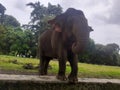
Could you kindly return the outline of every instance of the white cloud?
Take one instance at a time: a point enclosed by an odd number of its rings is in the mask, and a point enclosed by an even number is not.
[[[114,0],[112,8],[110,10],[110,16],[108,20],[109,23],[115,24],[119,24],[120,26],[120,19],[119,21],[120,13],[120,9],[119,11],[120,7],[120,0]]]
[[[16,1],[14,6],[16,9],[24,11],[26,7],[26,3],[28,3],[24,0],[20,0],[20,2],[18,1]]]

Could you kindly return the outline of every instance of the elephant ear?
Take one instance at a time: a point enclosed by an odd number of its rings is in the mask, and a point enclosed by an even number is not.
[[[55,22],[55,19],[51,19],[53,20],[49,20],[48,22],[56,32],[62,32],[62,30],[60,26],[60,25]]]

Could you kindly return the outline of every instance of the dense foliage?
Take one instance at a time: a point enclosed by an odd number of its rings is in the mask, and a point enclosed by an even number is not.
[[[25,30],[25,31],[18,27],[16,28],[11,27],[7,27],[0,25],[0,33],[1,31],[0,35],[1,39],[0,37],[0,53],[3,54],[18,55],[22,55],[20,56],[26,55],[24,56],[29,56],[31,55],[35,57],[36,55],[36,48],[33,34],[32,33],[30,30]]]
[[[120,65],[120,59],[119,50],[119,46],[117,44],[113,43],[105,45],[99,44],[95,44],[93,40],[89,40],[89,45],[86,52],[81,55],[79,55],[79,60],[80,62],[91,63],[95,64],[110,65]]]
[[[36,3],[28,3],[27,6],[31,6],[32,10],[33,9],[31,13],[31,20],[27,25],[23,25],[23,27],[20,27],[20,24],[18,20],[17,22],[17,19],[10,15],[6,15],[5,12],[6,8],[1,4],[0,5],[0,54],[4,54],[8,55],[8,54],[17,56],[18,55],[24,57],[36,57],[37,55],[37,40],[39,35],[46,30],[50,28],[50,27],[47,23],[48,20],[53,18],[57,15],[61,14],[62,12],[62,7],[59,5],[53,5],[49,3],[47,7],[46,7],[38,2],[34,2]],[[118,45],[114,43],[105,45],[99,44],[95,44],[94,40],[90,39],[89,42],[89,44],[86,52],[81,55],[80,53],[79,57],[79,61],[82,62],[97,64],[112,65],[120,65],[120,58],[119,51],[119,47]]]
[[[0,27],[0,54],[5,54],[16,55],[28,57],[36,57],[37,55],[37,42],[38,36],[41,31],[41,33],[45,30],[49,28],[49,25],[47,23],[48,20],[54,17],[62,12],[62,9],[60,5],[53,5],[49,3],[47,8],[45,6],[40,4],[40,2],[35,2],[37,3],[28,3],[27,5],[32,7],[33,9],[33,11],[31,13],[31,20],[29,24],[27,25],[23,25],[22,29],[20,26],[20,24],[17,20],[17,19],[10,15],[6,15],[5,12],[6,8],[1,4],[0,9],[0,22],[1,20]]]
[[[10,15],[6,15],[5,13],[4,18],[3,24],[6,26],[8,26],[19,27],[20,25],[19,21],[17,21],[17,19]]]

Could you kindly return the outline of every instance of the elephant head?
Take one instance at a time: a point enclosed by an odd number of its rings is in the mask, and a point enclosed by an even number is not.
[[[66,35],[65,37],[69,39],[71,36],[72,38],[70,39],[74,38],[73,43],[72,41],[71,49],[73,53],[79,53],[83,52],[87,45],[89,39],[89,35],[90,31],[93,31],[93,29],[89,26],[88,25],[87,19],[85,17],[83,12],[82,11],[71,8],[69,8],[66,12],[62,14],[57,16],[52,20],[51,20],[47,23],[50,23],[55,31],[58,32],[62,32],[63,34],[66,33],[65,35]]]

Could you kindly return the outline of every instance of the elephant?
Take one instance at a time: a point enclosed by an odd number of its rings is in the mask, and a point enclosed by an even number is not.
[[[94,30],[89,26],[86,18],[81,10],[77,10],[73,8],[70,8],[66,10],[67,11],[57,16],[53,19],[48,21],[48,23],[52,26],[50,30],[47,30],[40,35],[38,41],[40,61],[39,70],[39,75],[47,75],[47,71],[50,60],[54,58],[58,59],[59,63],[59,69],[57,77],[57,79],[62,80],[67,80],[65,73],[66,67],[66,61],[68,60],[70,63],[71,68],[71,72],[68,76],[68,81],[72,83],[74,83],[78,82],[77,74],[78,72],[78,54],[83,53],[85,50],[86,49],[89,38],[89,33]]]

